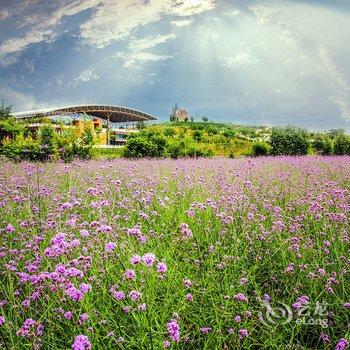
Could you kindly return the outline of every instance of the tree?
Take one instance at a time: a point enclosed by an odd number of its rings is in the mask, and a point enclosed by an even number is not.
[[[350,142],[349,137],[342,133],[340,133],[335,137],[334,144],[334,154],[337,155],[345,155],[350,153]]]
[[[328,133],[329,137],[333,140],[334,139],[338,136],[340,135],[344,135],[345,134],[345,130],[343,129],[332,129],[328,131]]]
[[[152,142],[143,137],[137,136],[139,137],[130,137],[127,139],[125,147],[123,151],[123,156],[129,158],[155,157],[157,153],[157,146]]]
[[[4,100],[2,98],[1,102],[0,111],[0,119],[5,119],[10,117],[11,115],[11,113],[12,105],[8,106],[5,106]]]
[[[270,140],[271,150],[272,155],[305,155],[308,153],[309,143],[309,136],[306,130],[292,126],[288,126],[284,128],[273,128],[271,134]]]
[[[209,119],[208,117],[204,115],[202,118],[202,121],[206,123],[210,120]]]
[[[141,130],[145,129],[146,127],[146,125],[144,121],[138,121],[136,124],[136,129]]]
[[[323,134],[316,134],[313,143],[313,147],[316,153],[320,155],[331,155],[333,151],[333,146],[332,141],[329,135]]]
[[[47,159],[55,153],[56,147],[54,139],[55,133],[53,127],[50,125],[43,125],[39,131],[39,141],[41,149],[43,160]]]
[[[123,153],[124,156],[129,158],[152,157],[157,157],[159,158],[164,156],[168,144],[167,140],[164,136],[157,132],[143,132],[136,135],[133,134],[128,136],[125,147]]]

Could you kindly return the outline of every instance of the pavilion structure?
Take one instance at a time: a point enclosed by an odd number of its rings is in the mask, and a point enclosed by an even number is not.
[[[158,120],[157,118],[149,114],[133,109],[118,106],[106,105],[80,105],[76,106],[70,106],[55,108],[50,108],[46,109],[13,113],[15,117],[20,119],[31,118],[38,116],[43,117],[53,117],[85,114],[92,117],[99,118],[106,121],[107,127],[107,144],[109,144],[110,123],[122,123],[145,122]]]

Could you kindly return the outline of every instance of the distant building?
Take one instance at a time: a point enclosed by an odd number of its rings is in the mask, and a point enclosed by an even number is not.
[[[170,121],[188,121],[190,117],[188,111],[184,109],[182,109],[176,104],[172,110],[172,112],[170,116]]]

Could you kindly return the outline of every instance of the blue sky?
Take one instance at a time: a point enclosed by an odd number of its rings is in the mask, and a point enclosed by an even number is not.
[[[205,114],[212,120],[249,124],[287,125],[292,124],[316,130],[343,128],[350,131],[350,0],[271,1],[263,0],[0,0],[0,96],[17,111],[86,103],[121,105],[145,111],[165,121],[176,101],[198,120]]]

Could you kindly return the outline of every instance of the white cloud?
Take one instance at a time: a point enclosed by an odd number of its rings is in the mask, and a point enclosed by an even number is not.
[[[34,15],[29,17],[23,21],[20,27],[30,26],[31,28],[24,36],[11,38],[2,43],[0,47],[0,60],[6,63],[5,57],[10,54],[18,53],[30,45],[44,41],[52,41],[56,36],[55,28],[64,16],[71,16],[81,12],[82,11],[97,6],[102,0],[77,0],[72,3],[59,8],[55,11],[46,16],[38,16]],[[10,59],[9,63],[11,63]]]
[[[29,94],[23,93],[18,92],[10,88],[0,86],[0,95],[4,100],[6,105],[13,105],[13,112],[16,112],[26,110],[32,110],[45,108],[50,107],[44,103],[39,103],[35,97]]]
[[[179,0],[177,1],[175,0],[173,5],[170,9],[170,13],[183,17],[193,15],[212,10],[216,7],[216,4],[215,0]]]
[[[339,71],[337,67],[333,61],[327,49],[321,46],[319,48],[319,55],[329,75],[331,81],[334,86],[334,95],[330,96],[330,100],[338,107],[341,112],[341,117],[344,119],[350,120],[350,85],[345,78],[343,74]]]
[[[263,5],[254,5],[249,7],[249,10],[253,12],[257,19],[259,23],[263,24],[267,24],[271,22],[278,14],[279,12],[275,8]]]
[[[68,87],[74,87],[78,85],[82,82],[87,82],[100,79],[100,78],[97,74],[93,68],[87,68],[87,69],[81,72],[80,73],[73,81],[68,84]]]
[[[223,15],[228,17],[235,18],[241,15],[241,10],[237,9],[233,9],[231,10],[230,10],[223,12]]]
[[[9,59],[5,56],[16,54],[20,52],[30,45],[45,41],[51,41],[58,35],[57,30],[57,26],[63,17],[75,15],[88,9],[95,9],[93,16],[80,26],[81,32],[81,37],[92,46],[103,47],[113,41],[124,39],[131,35],[136,28],[158,21],[163,17],[168,16],[186,17],[201,13],[215,8],[215,0],[151,0],[147,1],[141,0],[78,0],[71,2],[64,0],[66,4],[47,14],[36,13],[30,16],[26,16],[17,29],[29,27],[29,30],[23,36],[10,38],[0,45],[0,59],[3,64],[13,63],[14,59]],[[3,10],[0,14],[0,20],[8,17],[9,13]],[[30,0],[24,8],[34,3]]]
[[[224,62],[223,65],[229,68],[235,69],[240,68],[243,66],[254,64],[258,62],[258,60],[252,56],[252,54],[248,51],[240,51],[233,56],[224,58]]]
[[[150,52],[145,51],[178,37],[174,34],[167,35],[160,35],[153,37],[148,37],[140,39],[135,39],[129,43],[128,47],[128,51],[124,52],[120,52],[115,55],[120,58],[124,61],[123,66],[125,68],[130,68],[141,69],[147,62],[164,61],[171,58],[173,56],[162,54],[157,54]]]
[[[153,37],[148,37],[131,41],[128,47],[131,51],[137,52],[152,48],[169,40],[177,38],[176,34],[172,33],[173,34],[165,35],[160,35]]]
[[[183,20],[171,21],[171,24],[177,27],[185,27],[190,25],[193,21],[194,20],[189,19],[187,20]]]
[[[0,11],[0,21],[2,21],[7,19],[11,16],[10,15],[9,11],[5,10],[1,10],[3,11]]]
[[[146,2],[142,0],[129,0],[121,1],[105,0],[97,9],[93,16],[87,21],[80,26],[81,34],[82,38],[90,44],[101,48],[116,40],[120,40],[128,38],[136,29],[158,21],[166,16],[187,17],[211,10],[215,8],[215,0],[150,0]]]
[[[166,60],[172,57],[169,55],[160,55],[146,52],[142,52],[128,53],[122,52],[117,54],[117,57],[121,58],[124,61],[123,66],[125,68],[141,69],[147,62]]]

